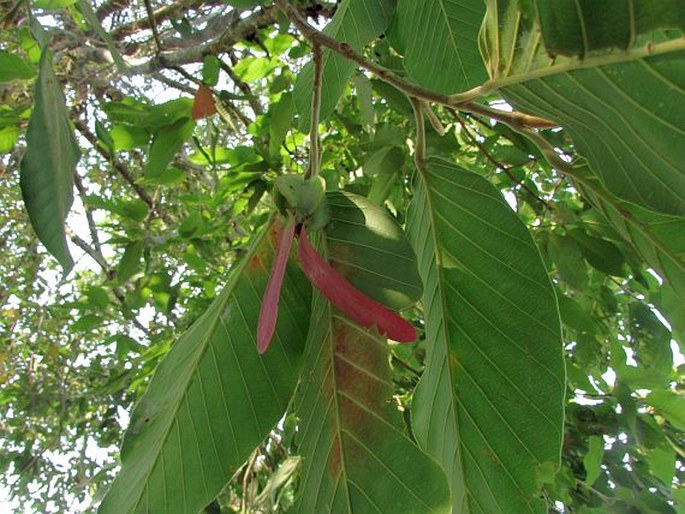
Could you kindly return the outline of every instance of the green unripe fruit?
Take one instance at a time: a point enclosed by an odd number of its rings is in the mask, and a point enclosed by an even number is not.
[[[277,207],[281,210],[279,194],[286,203],[288,208],[295,213],[298,222],[302,222],[309,218],[317,209],[324,199],[325,193],[325,182],[323,178],[317,176],[309,180],[305,180],[302,175],[296,174],[280,175],[275,182],[276,189],[275,200]]]

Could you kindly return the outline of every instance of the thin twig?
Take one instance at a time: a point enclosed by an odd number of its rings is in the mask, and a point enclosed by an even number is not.
[[[93,217],[92,210],[86,201],[87,192],[80,176],[81,175],[75,174],[75,184],[80,196],[82,200],[89,230],[94,247],[97,252],[102,256],[102,250],[96,225]]]
[[[312,88],[311,115],[310,138],[310,157],[309,166],[305,175],[306,179],[318,176],[320,169],[320,158],[321,160],[319,125],[322,90],[323,60],[321,45],[315,44],[313,48],[313,62],[314,66]]]
[[[421,101],[415,98],[410,98],[410,102],[412,106],[414,114],[416,127],[416,137],[414,158],[417,169],[421,174],[425,176],[426,150],[426,135],[424,118],[423,105]]]
[[[80,119],[74,119],[73,122],[78,131],[85,137],[96,151],[106,160],[111,163],[113,167],[124,179],[144,202],[148,205],[150,209],[155,211],[164,222],[171,226],[175,225],[174,221],[167,212],[157,205],[153,199],[137,182],[135,177],[128,167],[119,161],[113,156],[103,147],[99,143],[97,138]]]
[[[242,92],[253,111],[255,115],[263,114],[263,109],[254,95],[249,85],[242,80],[235,72],[232,67],[227,64],[222,60],[220,60],[220,68],[225,72],[240,91]]]
[[[352,48],[346,43],[337,41],[311,26],[295,7],[286,0],[274,0],[275,4],[279,6],[298,29],[313,45],[317,44],[332,50],[357,64],[364,69],[372,73],[382,80],[392,85],[408,96],[456,108],[463,111],[487,115],[492,118],[521,126],[540,128],[545,128],[559,126],[554,122],[538,117],[516,112],[502,111],[473,102],[483,93],[478,87],[466,92],[449,95],[443,94],[424,88],[404,79],[388,69],[366,58]]]
[[[527,192],[540,203],[551,212],[555,212],[553,206],[548,202],[539,196],[537,192],[535,191],[522,181],[517,178],[511,171],[511,167],[499,161],[491,154],[487,148],[479,142],[475,136],[470,133],[470,130],[465,122],[460,119],[464,133],[473,145],[477,147],[480,152],[496,167],[502,170],[510,180],[519,186]],[[458,117],[458,112],[454,114]]]
[[[149,24],[157,49],[156,53],[159,54],[162,52],[162,45],[160,39],[159,34],[155,20],[154,12],[150,3],[150,0],[144,0],[144,4],[149,22]]]

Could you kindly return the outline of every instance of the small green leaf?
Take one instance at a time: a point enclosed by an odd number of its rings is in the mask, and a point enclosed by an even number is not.
[[[274,156],[278,156],[280,152],[280,146],[283,143],[288,132],[293,126],[293,120],[295,112],[295,107],[291,93],[284,93],[281,97],[279,101],[271,105],[269,109],[270,114],[269,133],[269,153]]]
[[[581,251],[579,246],[572,238],[555,234],[551,234],[548,241],[548,251],[562,279],[574,288],[582,290],[587,286],[588,282],[587,268]]]
[[[214,55],[209,54],[205,56],[203,60],[202,77],[203,83],[207,86],[212,87],[216,85],[218,81],[220,68],[220,60]]]
[[[678,430],[685,430],[685,399],[682,395],[670,390],[653,390],[646,398],[647,403],[651,405]]]
[[[33,78],[36,74],[34,68],[21,58],[9,52],[0,49],[0,83],[7,82],[17,79],[28,79]]]
[[[358,51],[371,42],[387,28],[395,8],[395,0],[343,0],[338,6],[333,18],[323,31],[326,35],[343,41]],[[355,69],[354,63],[337,54],[324,49],[323,58],[323,84],[320,119],[325,120],[334,110]],[[294,91],[294,99],[300,118],[299,128],[306,131],[310,124],[313,72],[313,64],[309,62],[298,75]]]
[[[192,132],[195,124],[192,120],[186,118],[182,118],[177,120],[171,125],[161,128],[154,135],[148,156],[148,160],[145,169],[145,177],[156,181],[164,172],[171,161],[181,148]]]
[[[76,3],[78,0],[33,0],[33,6],[38,9],[55,10],[70,6]]]
[[[33,227],[39,239],[50,253],[57,259],[66,273],[73,267],[73,260],[68,249],[64,224],[73,201],[73,188],[75,169],[80,157],[80,151],[69,122],[69,118],[59,80],[53,71],[49,51],[45,50],[41,58],[39,74],[35,86],[35,103],[26,134],[27,148],[21,163],[20,181],[23,198]]]
[[[598,436],[590,436],[588,444],[588,451],[584,457],[583,462],[586,472],[585,482],[588,486],[592,486],[599,476],[601,472],[601,466],[604,454],[604,441],[602,437]]]
[[[265,77],[273,71],[277,67],[277,62],[265,57],[255,57],[253,56],[242,59],[234,68],[235,73],[244,81],[248,83],[255,82]]]
[[[247,9],[268,3],[269,3],[269,0],[224,0],[225,3],[236,8]]]
[[[0,153],[8,153],[12,151],[20,135],[20,131],[19,127],[15,126],[9,126],[7,127],[0,128]]]
[[[134,241],[127,245],[121,260],[117,268],[116,280],[120,285],[126,282],[131,278],[140,270],[141,259],[143,254],[143,243],[140,241]]]
[[[649,467],[652,474],[661,480],[664,485],[670,486],[672,483],[676,467],[676,452],[672,449],[656,448],[648,452],[648,457]]]

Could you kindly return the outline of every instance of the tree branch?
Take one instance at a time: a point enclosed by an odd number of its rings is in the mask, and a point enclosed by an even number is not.
[[[112,164],[113,168],[117,171],[132,188],[136,193],[149,207],[152,211],[156,212],[165,223],[171,226],[175,225],[175,223],[168,213],[155,203],[154,199],[138,184],[134,175],[128,168],[128,167],[119,161],[100,145],[97,138],[80,119],[74,119],[74,124],[77,129],[89,142],[94,149],[105,159]]]

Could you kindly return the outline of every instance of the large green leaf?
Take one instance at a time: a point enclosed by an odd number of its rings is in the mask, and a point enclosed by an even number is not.
[[[253,246],[233,271],[229,283],[207,311],[174,345],[157,370],[145,394],[135,409],[121,451],[122,469],[100,507],[100,513],[196,513],[212,500],[250,453],[265,437],[284,413],[296,384],[309,316],[310,290],[308,283],[296,265],[289,266],[281,294],[280,314],[275,336],[269,351],[262,357],[256,351],[256,331],[260,304],[273,257],[275,238],[270,228],[257,237]]]
[[[586,157],[592,170],[599,176],[610,191],[620,197],[650,209],[668,214],[685,214],[685,120],[685,50],[646,58],[636,61],[577,70],[552,75],[504,88],[502,92],[517,108],[558,121],[569,130],[578,153]]]
[[[637,32],[629,32],[630,49],[609,48],[584,57],[551,57],[544,43],[540,23],[531,13],[519,10],[517,1],[489,0],[482,42],[492,79],[486,89],[497,88],[517,108],[558,122],[568,129],[578,153],[587,159],[592,170],[612,193],[623,199],[658,212],[685,215],[685,146],[682,142],[685,131],[685,38],[665,39],[664,32],[641,37]],[[565,34],[560,38],[567,40],[574,26],[580,43],[568,43],[575,53],[606,45],[600,34],[601,25],[580,24],[570,11],[554,11],[554,25]],[[620,2],[621,8],[610,11],[618,19],[630,19],[635,14],[630,7],[644,9],[645,1],[637,4]],[[658,26],[670,26],[675,19],[660,15],[653,19],[641,18],[646,25],[625,26],[625,30]]]
[[[39,239],[50,253],[57,259],[66,273],[73,267],[73,260],[68,249],[64,224],[73,201],[73,188],[75,169],[80,157],[80,151],[69,122],[69,117],[60,83],[52,68],[50,52],[46,48],[41,56],[35,88],[35,103],[26,134],[26,150],[21,163],[20,182],[23,198],[33,227]]]
[[[685,4],[679,0],[632,0],[628,2],[621,1],[573,0],[535,0],[540,18],[545,46],[550,54],[584,55],[593,50],[611,48],[627,49],[638,35],[662,27],[680,28],[685,30]]]
[[[444,160],[431,160],[425,174],[417,179],[414,200],[408,213],[410,238],[416,249],[425,289],[423,299],[425,314],[427,355],[426,368],[415,393],[412,406],[414,432],[421,447],[439,460],[450,478],[454,513],[475,513],[547,512],[540,497],[541,479],[554,472],[559,464],[563,428],[564,366],[557,302],[540,255],[523,223],[517,218],[495,187],[479,176]]]
[[[334,17],[322,32],[340,41],[346,43],[358,52],[384,31],[390,22],[395,8],[395,0],[343,0],[338,6]],[[355,64],[341,56],[326,50],[323,55],[324,60],[322,97],[321,102],[320,118],[324,120],[333,112],[340,96],[350,80],[355,68]],[[300,117],[300,128],[306,130],[310,123],[310,117],[313,76],[313,64],[309,62],[298,76],[294,91],[295,104]]]
[[[302,455],[300,495],[296,511],[304,514],[317,513],[353,514],[387,512],[437,513],[449,512],[449,491],[444,474],[435,461],[423,453],[403,434],[401,418],[392,400],[393,389],[388,362],[387,343],[376,332],[366,331],[332,309],[324,297],[316,294],[312,310],[312,321],[304,363],[305,369],[296,405],[300,418],[300,450]]]
[[[362,292],[394,310],[403,310],[415,304],[421,296],[422,284],[417,268],[415,254],[404,233],[397,223],[385,209],[374,204],[364,197],[349,193],[333,192],[327,194],[327,200],[330,211],[330,222],[325,229],[331,264]]]
[[[480,27],[486,9],[483,1],[463,0],[426,0],[419,2],[412,0],[399,0],[391,34],[392,43],[404,54],[404,64],[410,78],[419,84],[442,93],[458,93],[479,85],[488,78],[477,44]]]

